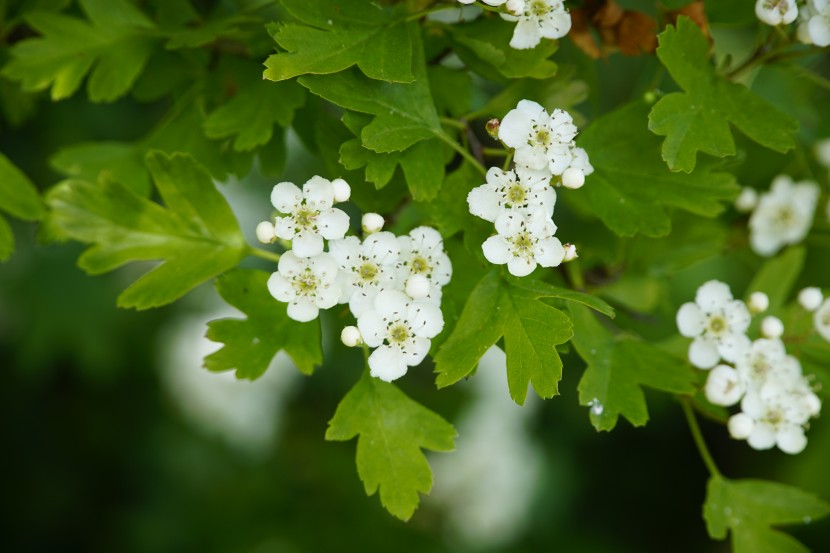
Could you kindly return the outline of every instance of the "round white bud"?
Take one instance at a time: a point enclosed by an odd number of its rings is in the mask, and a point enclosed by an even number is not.
[[[418,274],[409,277],[406,282],[405,289],[407,295],[411,298],[415,300],[423,299],[427,297],[430,291],[430,282],[425,276]]]
[[[753,313],[761,313],[767,310],[769,306],[769,297],[765,293],[758,291],[751,294],[747,303],[749,310]]]
[[[362,228],[364,233],[369,234],[380,231],[384,225],[384,218],[380,214],[374,213],[365,213],[362,218]]]
[[[809,414],[814,417],[819,415],[821,410],[821,399],[813,392],[809,392],[805,397],[805,403],[807,407]]]
[[[512,15],[516,16],[520,16],[524,12],[525,6],[525,0],[507,0],[505,7],[507,12]]]
[[[361,334],[359,330],[356,326],[347,326],[342,329],[340,338],[341,338],[342,343],[348,347],[355,347],[362,344],[363,342]]]
[[[826,138],[817,142],[814,147],[814,151],[818,162],[824,166],[830,168],[830,138]]]
[[[780,338],[784,331],[784,326],[782,321],[778,318],[774,316],[766,316],[761,323],[761,333],[764,337],[772,339]]]
[[[783,452],[794,455],[803,451],[807,444],[807,439],[804,434],[804,430],[799,426],[791,426],[779,432],[776,437],[778,448]]]
[[[348,201],[350,197],[351,191],[350,185],[342,178],[338,178],[332,181],[332,185],[334,189],[334,201],[339,203]]]
[[[562,175],[562,185],[571,189],[577,189],[583,186],[585,182],[585,176],[582,170],[577,168],[572,167],[567,169],[566,169]]]
[[[798,301],[801,306],[808,311],[814,311],[819,308],[824,298],[821,290],[816,287],[808,287],[801,290],[798,295]]]
[[[572,244],[568,243],[563,245],[563,247],[565,254],[563,258],[563,262],[568,262],[573,260],[578,257],[576,246]]]
[[[261,243],[268,244],[274,242],[276,238],[275,233],[275,227],[273,223],[269,221],[261,221],[256,227],[256,234],[257,238]]]
[[[727,365],[718,365],[709,373],[705,387],[705,394],[707,399],[713,404],[723,406],[730,406],[735,404],[740,400],[744,393],[744,385],[738,372],[733,368]]]
[[[735,201],[735,207],[739,212],[748,213],[756,208],[758,201],[758,194],[755,189],[748,187],[744,187]]]
[[[753,430],[755,425],[754,420],[749,416],[742,412],[734,415],[728,420],[728,430],[730,435],[735,439],[743,440],[749,437]]]

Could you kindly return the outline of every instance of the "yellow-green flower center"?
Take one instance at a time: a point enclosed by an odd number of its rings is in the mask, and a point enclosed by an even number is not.
[[[310,295],[317,291],[318,281],[308,268],[303,274],[294,279],[294,286],[301,295]]]
[[[376,278],[379,272],[378,266],[370,262],[366,262],[360,266],[358,270],[358,276],[361,281],[366,282],[373,282]]]
[[[525,201],[526,197],[526,193],[525,188],[515,182],[507,191],[506,197],[512,205],[521,204]]]
[[[407,340],[409,336],[409,331],[407,327],[401,323],[395,323],[389,330],[388,338],[391,343],[399,343],[403,342]]]
[[[533,0],[530,5],[530,10],[536,17],[541,17],[548,13],[549,9],[548,5],[545,1],[541,0]]]
[[[295,213],[294,218],[297,225],[302,228],[308,228],[313,227],[316,222],[316,218],[318,214],[317,210],[312,210],[305,207],[302,207]]]
[[[532,256],[532,250],[534,243],[530,235],[527,231],[522,231],[513,237],[511,241],[514,254],[525,257],[528,256]]]
[[[714,316],[709,319],[708,324],[708,331],[713,334],[718,335],[722,333],[726,330],[728,326],[726,321],[723,317],[719,316]]]
[[[420,256],[416,256],[411,263],[411,274],[428,274],[432,268],[428,261],[424,258]]]

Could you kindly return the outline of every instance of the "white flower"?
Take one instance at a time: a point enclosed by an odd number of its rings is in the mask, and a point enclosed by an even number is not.
[[[747,439],[751,435],[755,422],[751,417],[741,412],[734,415],[728,420],[728,429],[731,436],[736,439],[743,440]]]
[[[577,250],[575,245],[567,243],[563,245],[563,250],[564,248],[565,254],[562,262],[568,262],[578,258]]]
[[[764,256],[771,256],[781,249],[784,245],[797,243],[805,237],[810,228],[819,194],[819,188],[815,183],[807,181],[795,184],[787,175],[774,178],[770,191],[762,195],[758,205],[749,220],[750,238],[750,245],[755,252]]]
[[[783,335],[784,329],[783,322],[778,318],[774,316],[766,316],[761,323],[761,335],[767,338],[779,338]]]
[[[291,250],[282,254],[278,266],[278,271],[273,273],[267,283],[268,289],[272,296],[280,301],[288,303],[287,313],[290,318],[303,322],[313,320],[318,316],[319,310],[332,307],[337,303],[341,293],[340,287],[337,282],[338,270],[337,264],[328,254],[324,253],[308,258],[297,257]]]
[[[510,21],[518,21],[509,45],[516,49],[528,49],[533,48],[539,44],[542,38],[557,39],[565,36],[571,30],[571,16],[566,10],[561,0],[525,0],[524,6],[516,5],[510,6],[516,10],[524,8],[518,15],[501,14],[503,18]]]
[[[801,306],[808,311],[816,311],[822,303],[824,299],[821,289],[814,287],[808,287],[801,290],[798,295],[798,301]]]
[[[408,366],[418,365],[428,353],[431,343],[431,339],[441,332],[444,323],[441,311],[437,306],[427,303],[412,301],[404,293],[394,290],[383,290],[377,294],[372,307],[358,317],[358,326],[365,342],[370,347],[375,348],[368,360],[371,375],[387,382],[392,381],[405,375]]]
[[[324,248],[324,238],[329,240],[343,238],[349,227],[349,219],[347,214],[339,209],[333,208],[335,189],[331,182],[319,176],[315,176],[305,183],[302,191],[290,182],[279,183],[272,189],[271,200],[274,207],[286,216],[275,218],[275,235],[282,239],[291,240],[294,253],[299,257],[311,257],[322,253]]]
[[[830,297],[814,312],[814,323],[816,330],[825,340],[830,341]]]
[[[383,228],[385,221],[381,215],[376,213],[365,213],[362,217],[361,224],[363,232],[367,234],[378,232]]]
[[[769,339],[763,338],[754,341],[749,348],[743,351],[735,361],[735,367],[747,389],[760,389],[771,377],[796,379],[801,378],[801,365],[795,357],[787,355],[784,344],[779,338]]]
[[[735,201],[735,206],[736,210],[742,213],[748,213],[755,209],[758,203],[758,193],[754,188],[748,187],[743,187],[739,195]]]
[[[758,450],[769,449],[775,446],[787,453],[796,454],[803,450],[807,443],[803,427],[814,414],[811,404],[815,395],[806,385],[802,379],[772,379],[758,390],[749,390],[741,402],[741,411],[753,420],[752,429],[747,439],[749,445]]]
[[[396,267],[400,252],[398,241],[392,233],[384,231],[369,235],[362,243],[354,235],[338,240],[332,240],[329,244],[330,254],[340,267],[339,280],[341,284],[342,294],[339,301],[343,303],[348,302],[352,314],[357,318],[371,306],[379,290],[395,288],[397,282]]]
[[[755,13],[760,20],[765,23],[774,26],[792,23],[798,16],[798,8],[795,0],[757,0],[755,7]]]
[[[518,165],[514,171],[504,171],[497,167],[491,167],[486,173],[486,183],[471,190],[467,197],[470,213],[493,223],[503,212],[522,211],[527,212],[541,209],[550,217],[553,213],[556,200],[556,191],[549,185],[550,175],[545,171],[534,170]]]
[[[511,110],[501,122],[499,129],[499,138],[508,146],[515,149],[515,164],[538,170],[547,168],[555,175],[560,175],[571,165],[574,147],[573,142],[577,129],[568,113],[557,108],[550,116],[540,104],[527,100],[521,100],[515,109]]]
[[[404,283],[406,287],[413,277],[418,276],[425,277],[429,285],[429,289],[425,297],[421,298],[439,306],[441,298],[441,288],[450,282],[452,275],[452,265],[450,259],[443,248],[443,240],[439,232],[431,227],[423,226],[414,229],[406,236],[397,237],[400,251],[397,267],[399,282]]]
[[[799,39],[805,42],[814,44],[817,46],[824,47],[830,45],[830,0],[810,0],[808,5],[807,16],[799,28]]]
[[[688,302],[682,305],[678,311],[676,320],[680,333],[684,336],[694,338],[689,349],[689,358],[692,364],[698,368],[707,369],[715,366],[721,358],[729,362],[734,362],[742,352],[750,346],[750,340],[745,334],[750,322],[750,315],[746,306],[742,301],[734,299],[728,285],[713,279],[705,283],[698,289],[694,303]]]
[[[709,373],[705,387],[705,394],[708,400],[715,405],[728,406],[736,404],[744,394],[745,386],[737,371],[731,367],[726,365],[718,365]]]
[[[585,177],[593,173],[594,169],[590,162],[586,151],[582,148],[572,148],[572,158],[570,166],[562,173],[562,185],[568,188],[576,189],[581,187],[585,181]]]
[[[558,266],[564,259],[565,251],[560,241],[554,237],[556,226],[543,212],[535,212],[526,216],[518,213],[505,213],[496,220],[495,227],[498,234],[487,239],[482,245],[483,252],[488,261],[495,264],[507,264],[509,272],[515,276],[527,276],[539,265],[546,267]]]
[[[749,308],[752,313],[759,313],[763,312],[767,310],[769,306],[769,299],[768,295],[760,291],[756,291],[751,294],[749,298],[748,305]]]

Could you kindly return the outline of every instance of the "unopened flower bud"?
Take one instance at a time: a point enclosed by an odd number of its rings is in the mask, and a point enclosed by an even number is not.
[[[778,318],[774,316],[766,316],[761,323],[761,332],[764,337],[772,339],[779,338],[783,335],[784,329],[783,322]]]
[[[816,287],[808,287],[801,290],[798,295],[798,301],[801,306],[808,311],[814,311],[819,308],[819,307],[823,301],[823,295],[820,289]]]
[[[764,312],[768,309],[769,305],[769,297],[764,293],[759,291],[757,292],[753,292],[750,296],[747,304],[750,311],[755,314]]]
[[[748,438],[754,428],[754,420],[743,412],[733,415],[728,422],[728,430],[730,434],[734,439],[738,439],[740,440]]]
[[[406,281],[405,290],[407,295],[414,300],[424,299],[428,296],[430,289],[430,282],[425,276],[418,274],[412,276]]]
[[[498,136],[500,125],[500,120],[495,118],[487,121],[485,128],[488,135],[494,139],[498,140]]]
[[[735,208],[740,212],[747,213],[753,210],[756,206],[758,202],[758,195],[755,189],[748,187],[744,187],[735,202]]]
[[[380,231],[383,227],[385,222],[383,217],[376,213],[365,213],[362,218],[362,228],[364,233],[369,234]]]
[[[274,242],[276,238],[275,233],[275,227],[273,223],[269,221],[262,221],[257,225],[256,230],[256,234],[257,238],[261,243],[268,244]]]
[[[562,246],[565,252],[563,262],[568,262],[573,260],[578,257],[577,250],[574,244],[567,243]]]
[[[508,0],[506,3],[505,8],[508,13],[514,16],[519,16],[524,12],[525,6],[525,0]]]
[[[339,203],[340,202],[345,202],[349,200],[351,192],[351,189],[349,185],[343,178],[338,178],[334,180],[333,179],[332,183],[334,190],[334,201]]]
[[[572,167],[567,169],[566,169],[562,175],[562,185],[571,189],[577,189],[583,186],[585,181],[585,176],[582,170]]]
[[[355,347],[362,344],[363,342],[361,334],[359,330],[356,326],[345,326],[341,332],[341,339],[342,343],[348,347]]]

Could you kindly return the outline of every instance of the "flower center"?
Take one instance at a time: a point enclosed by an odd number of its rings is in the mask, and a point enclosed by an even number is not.
[[[776,219],[778,223],[782,226],[791,226],[795,222],[796,218],[795,214],[790,206],[781,206],[778,210],[776,214]]]
[[[409,330],[407,326],[401,323],[395,323],[389,328],[388,335],[388,339],[390,343],[394,343],[399,344],[407,340],[409,336]]]
[[[547,129],[543,128],[537,130],[535,136],[535,140],[537,144],[543,145],[547,145],[550,141],[551,135],[550,137],[550,133]]]
[[[509,202],[514,205],[521,204],[525,201],[526,197],[526,192],[524,188],[520,185],[516,183],[511,186],[507,191],[506,195]]]
[[[424,258],[420,256],[416,256],[411,263],[411,274],[428,274],[431,270],[431,266],[428,261]]]
[[[782,412],[778,409],[771,409],[767,414],[766,418],[766,422],[774,426],[778,425],[780,423],[784,421],[784,416]]]
[[[752,371],[755,376],[762,377],[767,374],[771,366],[763,356],[760,356],[755,359],[751,365]]]
[[[307,296],[312,295],[316,292],[319,282],[313,273],[307,268],[303,273],[295,278],[293,284],[299,295]]]
[[[375,281],[379,272],[378,266],[373,263],[369,262],[365,262],[359,267],[358,272],[358,277],[362,282],[367,283]]]
[[[513,247],[513,251],[517,256],[526,257],[533,257],[532,249],[534,244],[534,242],[528,231],[522,231],[516,235],[510,240]]]
[[[302,228],[310,228],[314,226],[316,222],[316,218],[318,214],[318,211],[309,209],[305,207],[301,207],[297,212],[295,212],[294,218],[297,225]]]
[[[537,17],[541,17],[548,13],[550,6],[543,0],[533,0],[530,5],[530,12]]]
[[[718,335],[722,334],[727,330],[728,326],[726,321],[723,317],[719,316],[711,316],[708,322],[708,330],[711,334]]]

